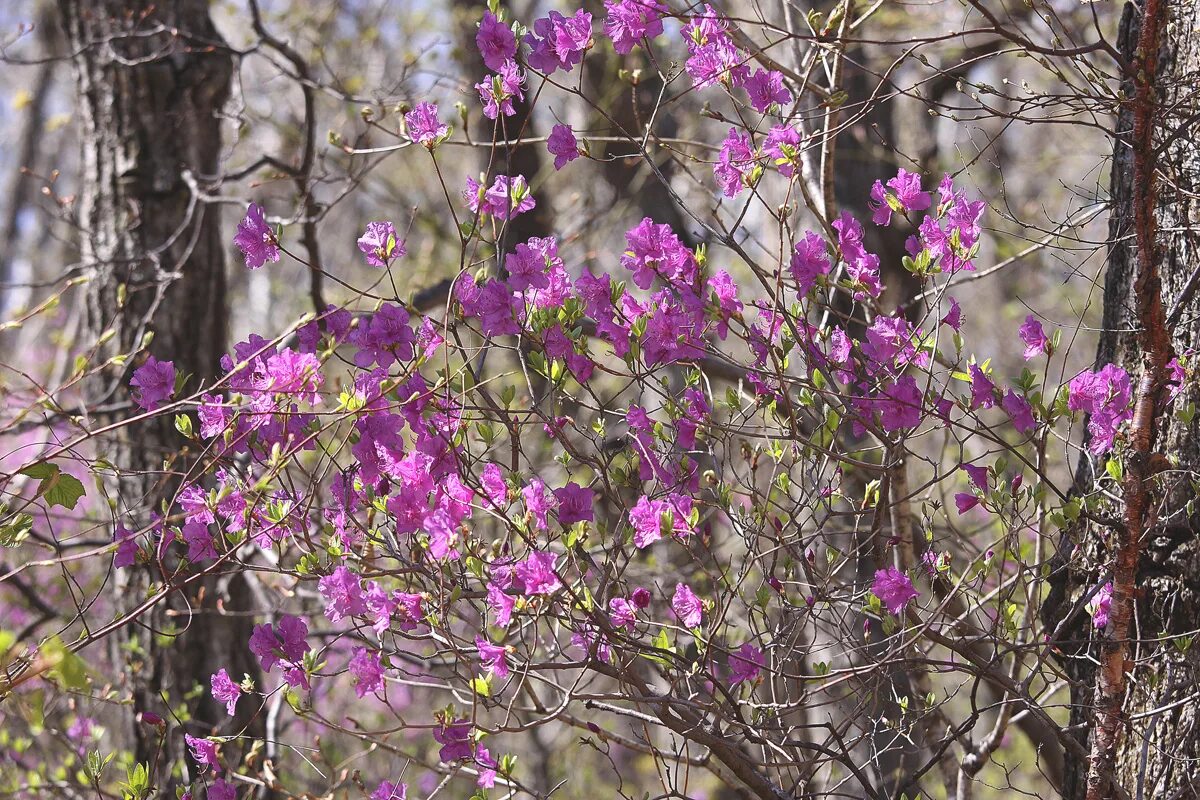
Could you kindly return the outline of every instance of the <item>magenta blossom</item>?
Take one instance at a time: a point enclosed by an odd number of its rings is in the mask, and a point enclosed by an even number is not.
[[[761,670],[765,663],[763,652],[750,642],[746,642],[734,653],[730,655],[729,663],[730,673],[730,685],[737,685],[746,681],[754,681],[759,677]]]
[[[891,614],[899,615],[907,603],[920,595],[914,587],[911,581],[904,573],[893,567],[876,571],[872,589],[872,593],[881,600]]]
[[[398,239],[393,223],[386,221],[368,223],[365,233],[358,239],[357,244],[361,252],[365,255],[368,265],[379,268],[388,268],[394,259],[406,256],[406,250],[404,242]]]
[[[383,688],[383,668],[380,654],[362,647],[354,648],[353,655],[348,666],[350,673],[355,677],[356,681],[354,688],[356,696],[361,698],[371,693],[377,692]]]
[[[562,583],[554,571],[555,556],[551,553],[545,552],[531,552],[526,560],[516,565],[515,570],[516,576],[524,583],[527,594],[535,595],[540,594],[551,594],[562,587]]]
[[[612,41],[614,49],[618,54],[627,54],[644,39],[652,39],[663,34],[662,16],[668,12],[668,7],[660,0],[605,0],[604,4],[607,15],[604,25],[604,32]]]
[[[676,587],[671,603],[673,611],[682,624],[688,628],[697,628],[702,624],[703,606],[701,601],[687,584],[679,583]]]
[[[384,779],[370,796],[370,800],[406,800],[407,786],[402,783],[394,783]]]
[[[501,220],[506,220],[531,210],[536,206],[536,201],[530,193],[528,185],[524,177],[519,175],[514,177],[502,175],[496,177],[492,185],[485,190],[479,182],[471,178],[467,178],[467,187],[463,194],[469,209],[482,215],[491,215]]]
[[[430,102],[420,102],[404,116],[405,127],[409,138],[431,149],[442,139],[449,134],[449,126],[440,122],[438,115],[438,106]]]
[[[234,239],[234,243],[244,255],[246,268],[257,269],[267,262],[279,262],[280,250],[274,231],[266,224],[262,206],[251,202],[245,217],[239,224]]]
[[[152,411],[158,408],[174,394],[176,375],[173,361],[160,361],[152,355],[134,372],[129,386],[136,387],[132,394],[134,400],[139,406],[148,411]]]
[[[1050,348],[1050,340],[1046,335],[1039,321],[1033,315],[1028,315],[1024,323],[1019,330],[1019,337],[1025,345],[1023,356],[1026,361],[1030,360],[1043,353],[1048,353]]]
[[[1132,388],[1130,376],[1123,368],[1114,364],[1109,364],[1094,372],[1084,371],[1071,380],[1069,389],[1068,408],[1072,411],[1083,411],[1089,414],[1088,429],[1091,437],[1087,448],[1095,455],[1100,455],[1113,447],[1117,429],[1125,422],[1132,419],[1133,413],[1130,407],[1132,399]]]
[[[208,739],[197,738],[185,733],[185,742],[190,749],[192,757],[201,768],[211,767],[216,771],[220,770],[216,747],[216,743]]]
[[[922,190],[919,175],[900,169],[896,177],[889,179],[885,187],[881,181],[875,181],[870,193],[873,211],[873,221],[878,225],[886,225],[890,223],[893,211],[901,211],[906,212],[927,210],[931,205],[931,196]]]
[[[488,11],[484,15],[479,27],[475,41],[485,65],[489,70],[498,71],[504,62],[513,58],[516,53],[516,39],[512,30],[498,19],[495,15]]]
[[[509,675],[509,667],[507,661],[508,648],[506,646],[493,644],[483,637],[476,636],[475,642],[481,663],[498,679],[503,680]]]
[[[1108,624],[1111,618],[1111,607],[1113,586],[1111,582],[1107,582],[1097,590],[1087,605],[1088,612],[1092,615],[1094,627],[1098,630],[1104,629]]]
[[[226,670],[222,668],[211,676],[210,682],[213,697],[219,702],[225,703],[228,715],[233,716],[235,712],[235,707],[241,693],[239,686],[232,681]]]
[[[547,141],[547,149],[555,157],[554,168],[559,170],[568,163],[579,157],[579,146],[571,126],[564,124],[558,124],[552,127],[551,133]]]

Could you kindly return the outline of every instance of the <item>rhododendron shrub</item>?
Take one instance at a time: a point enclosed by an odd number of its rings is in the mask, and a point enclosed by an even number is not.
[[[663,3],[606,0],[603,16],[553,13],[519,26],[500,8],[484,12],[475,41],[490,72],[475,84],[482,114],[500,124],[543,78],[563,81],[598,49],[662,48],[671,28],[693,90],[740,107],[744,121],[714,135],[710,193],[775,217],[778,260],[757,259],[697,208],[712,238],[692,248],[671,225],[649,216],[631,223],[594,273],[558,231],[516,242],[509,225],[541,202],[533,175],[456,173],[441,153],[454,134],[437,104],[422,101],[404,115],[405,134],[444,180],[462,244],[445,262],[464,265],[434,309],[416,309],[404,272],[409,243],[392,220],[365,219],[356,234],[331,237],[325,246],[393,278],[309,315],[287,330],[261,330],[233,347],[215,384],[197,387],[156,357],[140,357],[127,384],[138,409],[173,421],[193,457],[163,508],[137,509],[137,498],[116,498],[114,535],[90,556],[115,570],[154,569],[163,592],[205,573],[257,572],[271,601],[244,647],[264,669],[262,684],[222,668],[202,687],[229,711],[296,721],[270,748],[305,748],[320,731],[363,742],[372,799],[424,796],[447,779],[458,797],[536,796],[517,756],[538,728],[570,730],[583,748],[648,757],[680,781],[679,794],[728,784],[743,796],[787,797],[844,780],[861,793],[896,780],[880,765],[902,752],[913,776],[908,796],[940,782],[941,752],[971,746],[975,686],[1053,729],[1049,647],[1035,617],[1048,538],[1095,506],[1053,484],[1050,443],[1086,429],[1086,449],[1102,463],[1118,464],[1132,405],[1131,376],[1112,363],[1056,383],[1056,338],[1035,317],[998,334],[1019,343],[1029,367],[1017,376],[990,364],[994,341],[968,342],[954,288],[978,264],[986,205],[956,180],[899,171],[870,190],[870,219],[767,204],[760,191],[802,192],[805,137],[789,117],[797,86],[738,46],[723,15],[709,5],[677,18]],[[299,793],[312,776],[302,759],[263,779],[254,760],[230,763],[224,743],[238,731],[188,737],[192,797],[251,797],[255,782]],[[71,691],[101,695],[61,642],[9,656],[5,694],[52,676]],[[249,269],[272,269],[294,257],[287,226],[273,227],[255,202],[229,236]],[[65,506],[60,467],[77,453],[62,444],[25,469],[24,509]],[[558,123],[545,143],[555,170],[592,170],[585,134]],[[886,273],[915,275],[928,303],[916,317],[882,305]],[[902,264],[884,264],[867,244],[867,225],[910,231]],[[1111,583],[1080,600],[1098,630],[1107,624]],[[105,620],[80,632],[79,648],[103,637]],[[147,723],[164,737],[179,720]]]

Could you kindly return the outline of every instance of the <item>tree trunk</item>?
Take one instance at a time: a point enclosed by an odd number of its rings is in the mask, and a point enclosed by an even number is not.
[[[228,96],[233,60],[209,18],[207,0],[58,0],[62,21],[74,58],[82,148],[78,217],[83,262],[91,271],[86,316],[92,342],[112,331],[93,363],[100,364],[118,354],[132,354],[127,361],[104,368],[86,389],[93,425],[109,424],[133,415],[127,381],[149,334],[149,352],[172,361],[190,391],[215,379],[226,344],[226,280],[224,270],[224,238],[217,206],[205,203],[196,192],[213,186],[221,166],[220,111]],[[132,710],[117,741],[130,747],[136,760],[147,763],[160,787],[189,776],[178,718],[192,734],[206,735],[227,719],[225,709],[210,696],[209,675],[224,666],[236,682],[246,672],[261,686],[261,676],[246,647],[251,625],[249,588],[241,576],[214,576],[194,583],[120,631],[112,648],[120,685],[132,699]],[[97,445],[99,454],[118,471],[109,488],[114,517],[141,528],[171,500],[190,458],[168,415],[122,427]],[[115,613],[124,615],[157,584],[169,579],[172,564],[117,570],[114,597]],[[168,733],[165,745],[157,728],[136,718],[148,711],[166,720]],[[262,736],[262,722],[238,717],[237,728]]]
[[[1066,621],[1058,643],[1072,686],[1072,724],[1090,733],[1093,763],[1068,762],[1064,790],[1067,800],[1086,797],[1179,798],[1200,796],[1200,721],[1195,692],[1200,680],[1200,646],[1188,646],[1200,623],[1200,515],[1195,508],[1200,462],[1200,424],[1183,422],[1175,410],[1200,401],[1200,386],[1195,379],[1185,382],[1172,407],[1151,392],[1148,419],[1149,465],[1142,465],[1138,453],[1139,421],[1135,418],[1124,458],[1123,507],[1103,509],[1123,524],[1109,527],[1093,524],[1080,530],[1074,544],[1065,536],[1045,608],[1050,629]],[[1144,312],[1157,293],[1144,291],[1147,264],[1161,282],[1164,340],[1180,356],[1200,347],[1200,316],[1196,312],[1195,277],[1200,265],[1197,225],[1200,221],[1200,153],[1195,139],[1197,75],[1200,71],[1200,1],[1126,5],[1120,27],[1119,49],[1129,65],[1118,118],[1110,187],[1113,205],[1104,298],[1104,323],[1096,364],[1120,363],[1131,375],[1140,400],[1153,381],[1152,335]],[[1113,620],[1106,631],[1095,631],[1079,603],[1097,583],[1114,581]],[[1112,744],[1111,769],[1098,767],[1097,751],[1104,749],[1105,723],[1104,693],[1115,675],[1123,692]],[[1131,592],[1128,635],[1116,632],[1122,568],[1122,543],[1127,539]],[[1084,455],[1076,475],[1078,493],[1089,494],[1104,471],[1103,460]],[[1146,510],[1131,521],[1129,510],[1140,486],[1145,488]],[[1117,647],[1122,652],[1125,672],[1104,669]],[[1139,137],[1139,97],[1147,97],[1145,134]],[[1151,29],[1159,47],[1146,48],[1143,27]],[[1146,474],[1130,482],[1133,468]]]

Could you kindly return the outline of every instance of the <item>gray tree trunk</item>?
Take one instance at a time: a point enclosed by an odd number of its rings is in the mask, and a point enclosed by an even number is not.
[[[221,168],[220,110],[227,99],[234,61],[209,18],[207,0],[58,0],[77,80],[82,152],[78,211],[82,259],[92,272],[87,301],[87,330],[93,342],[106,330],[115,332],[96,356],[97,364],[119,353],[138,353],[145,336],[152,333],[151,354],[174,362],[179,374],[190,375],[189,391],[214,380],[227,345],[224,240],[218,207],[201,201],[192,187],[212,187]],[[120,687],[133,702],[119,742],[131,748],[137,761],[148,763],[160,788],[188,779],[182,733],[209,734],[227,719],[225,709],[210,697],[209,675],[224,666],[236,682],[246,672],[261,686],[261,675],[246,646],[251,629],[249,589],[243,577],[213,576],[191,584],[119,632],[113,649]],[[98,445],[99,454],[120,471],[109,487],[114,516],[143,526],[171,498],[190,460],[169,417],[122,427]],[[86,388],[94,425],[115,422],[132,415],[127,381],[141,356],[102,371]],[[118,570],[114,583],[116,613],[124,614],[166,580],[178,580],[171,564]],[[262,736],[261,714],[249,717],[251,703],[243,700],[236,727]],[[144,711],[159,715],[169,726],[165,747],[157,729],[135,718]],[[182,729],[175,720],[184,707],[192,717]]]
[[[1200,516],[1195,507],[1200,467],[1200,419],[1186,424],[1170,411],[1158,414],[1155,450],[1177,463],[1151,480],[1152,513],[1139,546],[1130,655],[1133,664],[1123,707],[1128,724],[1121,733],[1113,779],[1128,797],[1169,799],[1200,796],[1200,723],[1195,692],[1200,680],[1200,648],[1188,639],[1200,626]],[[1155,255],[1162,284],[1163,305],[1168,315],[1178,309],[1170,329],[1175,354],[1184,355],[1200,346],[1200,318],[1193,283],[1200,261],[1200,144],[1196,139],[1200,69],[1200,1],[1169,2],[1158,62],[1153,162],[1157,171],[1154,215],[1158,232]],[[1094,702],[1098,673],[1093,664],[1103,636],[1092,628],[1090,617],[1078,610],[1079,599],[1109,574],[1116,531],[1093,524],[1064,538],[1045,610],[1051,628],[1068,619],[1058,644],[1064,655],[1061,661],[1072,682],[1072,722],[1082,742],[1095,727]],[[1138,270],[1138,251],[1134,229],[1135,178],[1131,145],[1134,118],[1130,103],[1118,115],[1110,187],[1113,205],[1104,298],[1103,328],[1096,364],[1118,363],[1130,372],[1136,385],[1142,362],[1135,282]],[[1137,47],[1142,12],[1126,4],[1117,43],[1124,58],[1131,61]],[[1081,760],[1068,760],[1063,795],[1070,800],[1086,796],[1088,764]],[[1095,477],[1104,473],[1103,461],[1083,456],[1076,476],[1079,492],[1090,492]],[[1200,403],[1200,386],[1194,381],[1184,386],[1177,404]],[[1133,81],[1125,81],[1124,97],[1133,97]]]

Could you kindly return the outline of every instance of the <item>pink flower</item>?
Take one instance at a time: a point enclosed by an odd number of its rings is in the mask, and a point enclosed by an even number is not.
[[[357,244],[360,250],[366,257],[368,265],[385,269],[389,267],[392,261],[406,255],[406,249],[403,241],[398,240],[394,225],[387,221],[368,223],[365,233],[358,239]]]
[[[522,491],[522,496],[525,503],[527,513],[531,515],[538,530],[546,530],[548,526],[547,514],[557,505],[553,494],[549,493],[543,481],[538,478],[533,478],[529,484]]]
[[[551,594],[562,587],[562,583],[554,571],[555,556],[551,553],[536,551],[530,553],[526,560],[516,565],[515,570],[516,576],[524,583],[527,594],[535,595],[540,594]]]
[[[501,680],[505,679],[509,673],[509,667],[506,660],[508,648],[502,645],[491,644],[486,638],[476,636],[475,642],[480,660],[495,677]]]
[[[469,720],[464,718],[459,720],[444,720],[439,728],[434,728],[433,735],[435,741],[442,745],[439,754],[439,759],[446,764],[472,757],[471,725]]]
[[[610,599],[609,606],[609,611],[611,619],[613,625],[617,627],[633,628],[636,622],[636,611],[634,606],[630,601],[623,598],[618,597]]]
[[[206,767],[211,767],[216,771],[220,771],[215,742],[205,739],[197,738],[185,733],[185,741],[191,752],[192,757],[202,769]]]
[[[671,603],[674,613],[686,628],[695,628],[701,625],[703,613],[703,607],[700,600],[687,584],[679,583],[676,587]]]
[[[535,20],[532,32],[524,36],[524,42],[532,49],[526,61],[533,68],[549,75],[559,69],[569,71],[583,60],[585,52],[591,46],[592,15],[580,8],[572,17],[565,17],[557,11],[550,11],[547,17]]]
[[[139,551],[135,533],[129,530],[122,525],[118,525],[114,533],[114,540],[118,545],[114,560],[114,567],[120,569],[132,566],[136,563],[136,558]]]
[[[365,615],[367,610],[359,576],[344,566],[338,566],[331,574],[321,578],[318,583],[319,592],[326,602],[325,615],[333,622],[338,622],[348,617]]]
[[[891,614],[898,615],[909,601],[919,596],[919,592],[915,589],[910,579],[903,573],[893,567],[875,572],[874,582],[872,586],[872,593],[880,599]]]
[[[989,471],[987,467],[973,464],[967,464],[965,463],[960,465],[960,469],[967,473],[970,481],[979,491],[986,494],[989,489]]]
[[[207,792],[207,800],[236,800],[236,792],[235,788],[223,779],[218,779],[209,785]]]
[[[1093,624],[1096,629],[1101,630],[1108,626],[1111,616],[1111,607],[1113,584],[1108,582],[1098,589],[1087,605],[1087,609],[1093,618]]]
[[[498,71],[504,62],[513,58],[516,53],[516,39],[512,30],[498,19],[495,15],[489,11],[485,13],[476,36],[476,43],[485,65],[489,70]]]
[[[578,158],[580,154],[577,140],[570,125],[558,124],[552,127],[551,133],[547,141],[547,148],[550,153],[555,156],[554,169],[559,170],[568,163]]]
[[[971,386],[971,401],[970,406],[971,410],[991,408],[995,405],[995,385],[977,364],[969,364],[969,371]]]
[[[734,128],[729,133],[722,144],[718,162],[714,167],[714,174],[725,197],[735,197],[749,185],[753,177],[756,161],[753,145],[749,135]]]
[[[239,686],[232,681],[226,670],[222,668],[211,676],[210,681],[213,698],[220,702],[225,703],[228,715],[233,716],[235,712],[235,707],[241,693]]]
[[[512,101],[520,101],[524,99],[523,87],[525,80],[525,75],[514,61],[505,61],[499,68],[496,74],[485,78],[482,82],[475,84],[475,88],[479,91],[481,101],[484,105],[484,116],[495,121],[500,115],[511,116],[516,112]]]
[[[252,653],[259,657],[263,671],[270,671],[282,658],[288,662],[294,663],[302,659],[307,649],[306,638],[309,630],[303,620],[291,615],[284,615],[275,630],[270,624],[262,624],[255,627],[249,642],[249,647]]]
[[[1025,345],[1023,356],[1026,361],[1030,360],[1043,353],[1049,353],[1050,342],[1038,320],[1030,314],[1019,330],[1019,336]]]
[[[652,38],[662,35],[664,31],[661,18],[669,10],[661,0],[605,0],[604,4],[607,15],[604,25],[604,32],[612,41],[614,49],[619,55],[628,53],[645,38]]]
[[[745,681],[753,681],[757,679],[765,663],[763,652],[750,642],[746,642],[735,653],[731,654],[729,661],[731,686],[737,685]]]
[[[439,140],[448,135],[450,126],[441,123],[438,117],[438,108],[436,104],[428,102],[420,102],[404,116],[405,127],[409,138],[432,150]]]
[[[643,610],[649,607],[652,599],[649,591],[642,587],[637,587],[631,595],[631,600],[636,607]]]
[[[782,73],[775,71],[758,70],[743,82],[743,87],[748,93],[752,106],[757,112],[765,113],[775,104],[783,105],[791,102],[793,98],[791,92],[784,87]]]
[[[1030,404],[1024,397],[1009,389],[1002,399],[1002,406],[1019,432],[1028,433],[1034,430],[1037,424]]]
[[[558,502],[557,516],[560,524],[566,526],[581,521],[594,521],[594,515],[593,507],[595,492],[590,489],[572,482],[559,489],[553,490]]]
[[[963,492],[955,494],[955,501],[957,510],[960,515],[965,513],[980,504],[980,499],[976,494]]]
[[[279,262],[280,251],[274,231],[268,226],[265,220],[262,206],[251,202],[245,217],[239,224],[234,239],[234,243],[244,255],[246,268],[257,269],[267,262]]]
[[[791,274],[797,285],[797,293],[803,298],[815,287],[818,277],[829,273],[831,266],[826,245],[823,239],[814,232],[807,231],[802,239],[796,242],[790,264]]]
[[[887,188],[893,191],[887,192],[880,181],[875,181],[870,193],[873,210],[873,221],[878,225],[888,225],[891,220],[894,205],[904,211],[921,211],[931,207],[931,198],[929,194],[921,190],[920,176],[900,168],[896,177],[887,181]]]
[[[491,187],[484,190],[480,183],[471,178],[467,178],[467,187],[463,194],[469,210],[485,215],[491,215],[501,220],[506,220],[531,210],[536,206],[536,201],[530,193],[528,185],[524,177],[519,175],[514,177],[501,175],[496,177]]]
[[[941,321],[955,331],[959,331],[962,323],[962,317],[961,308],[955,298],[951,297],[949,299],[950,308]]]
[[[394,783],[390,781],[384,780],[370,796],[370,800],[406,800],[407,785],[401,783]]]
[[[1068,408],[1072,411],[1084,411],[1089,414],[1088,427],[1091,437],[1088,448],[1095,455],[1100,455],[1112,447],[1117,429],[1125,422],[1132,419],[1133,413],[1130,407],[1132,396],[1131,380],[1127,372],[1118,365],[1108,364],[1098,371],[1080,373],[1070,382]]]
[[[176,375],[173,361],[160,361],[151,354],[142,365],[135,370],[129,384],[135,388],[132,392],[133,399],[139,406],[148,411],[152,411],[158,408],[174,394]]]
[[[383,688],[383,668],[380,654],[359,646],[354,651],[348,666],[350,672],[356,679],[354,690],[357,697],[361,698],[370,693],[377,692]]]

